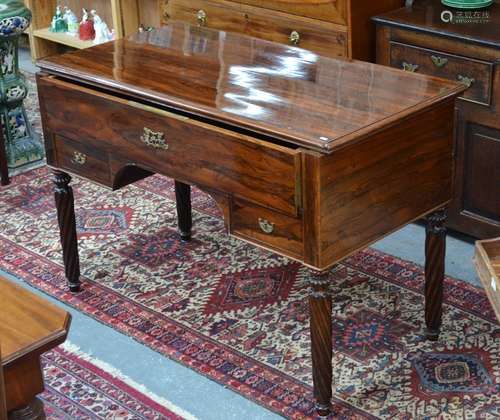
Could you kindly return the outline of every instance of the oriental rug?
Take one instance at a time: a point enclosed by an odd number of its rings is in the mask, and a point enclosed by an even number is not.
[[[184,412],[169,402],[152,394],[111,367],[65,343],[66,344],[45,354],[41,358],[44,372],[45,384],[45,390],[40,398],[44,403],[47,420],[66,420],[83,419],[96,420],[103,419],[138,420],[142,419],[155,420],[170,420],[195,419],[192,415]]]
[[[0,189],[0,268],[121,332],[283,416],[296,419],[312,417],[313,404],[308,321],[307,285],[311,272],[297,263],[227,236],[219,209],[207,195],[195,189],[193,193],[194,217],[193,241],[181,244],[177,234],[172,180],[157,175],[113,193],[78,178],[74,180],[83,285],[82,293],[71,294],[66,289],[49,171],[44,167],[15,177],[11,186]],[[330,270],[333,305],[334,419],[388,418],[405,419],[486,419],[500,417],[500,328],[483,291],[461,281],[446,278],[443,332],[437,344],[423,339],[423,273],[421,267],[367,248]]]

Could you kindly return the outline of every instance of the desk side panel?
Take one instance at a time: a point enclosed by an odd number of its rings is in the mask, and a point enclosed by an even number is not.
[[[343,148],[321,159],[321,199],[320,265],[324,268],[429,212],[448,203],[452,197],[454,100],[450,100],[435,106],[429,110],[409,117],[386,129],[350,147]]]

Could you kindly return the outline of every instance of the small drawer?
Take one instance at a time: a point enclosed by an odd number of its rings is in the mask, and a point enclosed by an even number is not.
[[[310,50],[322,55],[334,57],[346,57],[348,53],[348,41],[347,33],[344,27],[324,22],[319,22],[315,24],[296,18],[292,15],[286,15],[269,10],[254,8],[241,8],[236,4],[226,3],[222,4],[205,0],[174,0],[168,3],[165,14],[167,24],[169,20],[179,20],[214,29],[243,34]]]
[[[492,63],[464,57],[449,54],[438,51],[417,47],[396,42],[391,42],[391,66],[409,71],[413,71],[425,74],[459,81],[471,87],[464,94],[462,98],[463,99],[489,106],[491,102],[492,83],[493,71],[494,67]]]
[[[301,219],[290,217],[284,215],[240,199],[234,199],[232,204],[231,213],[231,233],[234,235],[255,243],[283,252],[284,254],[299,258],[303,255],[303,224]]]
[[[330,25],[324,22],[320,22],[313,24],[292,16],[284,16],[280,14],[265,10],[261,10],[258,14],[248,14],[248,24],[245,33],[251,36],[259,37],[264,39],[310,50],[320,55],[331,57],[339,57],[344,58],[348,56],[348,39],[347,32],[342,28],[335,25]]]
[[[92,180],[107,186],[111,187],[111,181],[109,159],[108,154],[100,151],[83,143],[76,142],[67,138],[62,137],[56,134],[53,138],[53,142],[56,162],[51,162],[49,159],[49,164],[60,168]]]

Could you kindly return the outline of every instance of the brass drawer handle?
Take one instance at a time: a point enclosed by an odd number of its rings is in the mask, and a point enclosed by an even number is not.
[[[199,10],[197,13],[196,18],[199,26],[205,26],[207,22],[207,13],[203,10]]]
[[[263,232],[267,234],[272,234],[274,230],[275,224],[265,219],[261,218],[258,219],[259,225],[260,227]]]
[[[73,157],[71,160],[72,163],[76,165],[83,165],[85,164],[87,160],[87,156],[83,153],[79,152],[74,151],[76,152],[73,152]]]
[[[458,74],[457,79],[468,88],[472,87],[470,86],[476,81],[474,80],[476,79],[465,76],[459,75]]]
[[[432,55],[431,58],[432,61],[436,67],[441,68],[445,66],[448,62],[448,59],[443,57],[437,56]]]
[[[144,127],[143,135],[140,138],[143,143],[147,146],[157,149],[167,150],[169,147],[167,143],[163,132],[156,132],[146,127]]]
[[[291,32],[289,38],[290,43],[294,45],[298,45],[300,43],[301,37],[299,33],[300,32],[294,31]]]
[[[416,72],[419,67],[418,65],[405,62],[403,62],[402,65],[404,71],[412,72]]]

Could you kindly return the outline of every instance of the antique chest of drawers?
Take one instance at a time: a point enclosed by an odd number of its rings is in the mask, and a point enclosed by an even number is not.
[[[440,4],[439,0],[417,1],[414,6],[400,9],[374,18],[377,24],[377,62],[409,71],[460,81],[468,88],[457,103],[457,120],[455,138],[456,163],[454,185],[454,197],[449,212],[448,225],[454,229],[475,237],[486,238],[500,235],[500,4],[496,3],[482,12],[473,14],[477,20],[467,24],[457,21],[458,15],[448,23],[450,10]]]
[[[327,56],[354,58],[367,61],[373,61],[375,48],[375,31],[370,20],[371,16],[401,7],[403,0],[273,0],[164,0],[162,15],[164,24],[174,20],[179,20],[224,31],[241,33],[273,41],[299,46]]]

